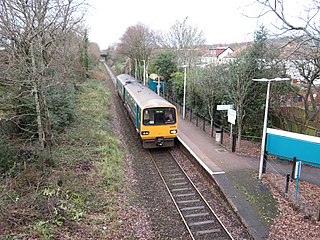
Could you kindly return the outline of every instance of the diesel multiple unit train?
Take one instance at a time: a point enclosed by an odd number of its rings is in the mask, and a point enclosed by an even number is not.
[[[117,76],[115,84],[116,84],[117,91],[121,99],[128,111],[130,116],[141,139],[144,148],[174,147],[174,139],[176,138],[178,129],[178,119],[176,107],[151,90],[147,87],[143,85],[137,80],[131,76],[126,74],[122,74]]]

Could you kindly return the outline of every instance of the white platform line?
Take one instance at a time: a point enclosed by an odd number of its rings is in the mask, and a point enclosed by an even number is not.
[[[226,173],[221,171],[217,172],[214,172],[208,167],[203,162],[189,146],[178,136],[177,137],[179,140],[184,146],[196,159],[205,170],[211,175],[223,174]]]
[[[211,174],[214,175],[225,174],[225,172],[221,171],[219,172],[215,172]]]

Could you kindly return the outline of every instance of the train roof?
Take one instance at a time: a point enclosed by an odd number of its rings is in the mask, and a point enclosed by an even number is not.
[[[158,95],[147,87],[143,85],[137,80],[131,76],[127,74],[122,74],[117,76],[118,80],[123,84],[126,89],[135,100],[138,105],[143,109],[144,108],[161,107],[174,107],[174,105],[170,103],[160,96]]]

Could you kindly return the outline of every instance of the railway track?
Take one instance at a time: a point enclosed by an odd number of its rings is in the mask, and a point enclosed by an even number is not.
[[[175,160],[167,149],[155,149],[149,151],[156,167],[181,217],[192,239],[233,239],[230,234],[221,222],[192,182],[180,166]]]

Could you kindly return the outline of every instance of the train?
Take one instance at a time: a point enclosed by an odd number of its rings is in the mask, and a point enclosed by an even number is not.
[[[173,147],[178,133],[178,119],[177,110],[175,106],[151,90],[146,86],[142,84],[135,78],[127,74],[121,74],[116,77],[116,89],[120,98],[128,112],[130,117],[141,140],[143,148],[158,148]]]

